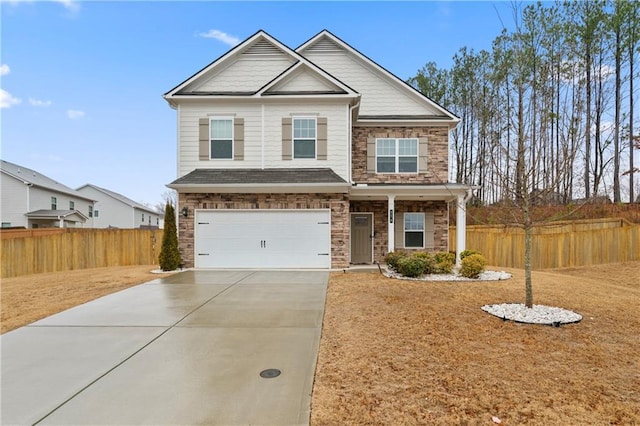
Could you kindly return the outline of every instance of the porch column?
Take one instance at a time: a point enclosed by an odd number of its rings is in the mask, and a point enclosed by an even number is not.
[[[388,253],[395,251],[395,231],[394,227],[395,213],[395,205],[394,203],[395,199],[395,195],[388,195]]]
[[[456,220],[456,265],[460,267],[460,253],[465,250],[466,246],[466,199],[465,195],[458,195],[457,199]]]

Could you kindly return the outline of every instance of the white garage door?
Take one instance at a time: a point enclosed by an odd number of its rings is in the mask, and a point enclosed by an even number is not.
[[[195,268],[331,268],[331,237],[330,210],[326,210],[253,210],[249,211],[227,210],[204,210],[196,211],[195,220]]]

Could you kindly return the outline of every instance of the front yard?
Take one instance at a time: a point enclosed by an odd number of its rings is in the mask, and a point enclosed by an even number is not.
[[[493,282],[420,282],[388,279],[376,273],[332,274],[328,291],[324,325],[312,403],[312,425],[359,424],[504,424],[640,424],[640,418],[640,262],[569,269],[533,273],[534,303],[571,309],[583,315],[582,322],[557,328],[505,322],[482,311],[481,305],[524,301],[524,273],[520,270],[507,270],[514,274],[511,280]]]

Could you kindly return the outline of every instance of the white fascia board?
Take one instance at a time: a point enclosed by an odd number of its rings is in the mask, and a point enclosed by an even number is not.
[[[346,183],[322,184],[299,184],[293,183],[291,184],[221,184],[216,185],[206,184],[168,184],[167,187],[174,189],[181,193],[279,193],[349,193],[350,184]]]
[[[455,128],[461,119],[453,121],[449,119],[421,119],[409,120],[405,119],[395,120],[366,120],[358,119],[354,125],[361,127],[383,127],[406,126],[416,126],[421,127],[439,125],[449,127],[450,130]]]
[[[290,68],[258,90],[257,94],[260,95],[264,93],[300,68],[305,67],[323,79],[347,92],[347,94],[353,96],[357,95],[356,91],[344,83],[334,77],[296,52],[293,51],[299,58],[298,62],[290,67]]]
[[[253,94],[249,95],[177,95],[170,98],[174,101],[179,100],[204,101],[209,102],[213,100],[222,100],[226,101],[230,100],[239,101],[247,101],[254,100],[262,102],[266,100],[273,99],[287,100],[288,99],[311,99],[315,100],[320,99],[332,100],[337,99],[357,99],[361,95],[353,93],[355,94],[292,94],[270,95]]]
[[[217,68],[226,62],[231,58],[238,55],[249,45],[259,38],[263,38],[272,43],[295,59],[299,59],[300,55],[296,53],[290,48],[277,40],[262,30],[260,30],[234,47],[218,58],[169,91],[163,95],[163,98],[171,104],[170,99],[175,98],[175,94],[198,79],[202,76],[210,72],[213,68]]]

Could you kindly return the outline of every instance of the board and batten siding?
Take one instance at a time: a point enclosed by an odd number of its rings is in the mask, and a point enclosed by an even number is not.
[[[0,172],[1,189],[1,203],[2,207],[0,210],[2,223],[6,223],[13,227],[27,227],[27,218],[25,214],[28,208],[28,186],[21,181],[5,174]]]
[[[349,126],[348,117],[349,109],[347,103],[315,103],[298,101],[289,103],[264,103],[264,136],[263,125],[262,104],[245,102],[219,104],[202,102],[190,104],[184,103],[179,107],[179,178],[198,168],[262,168],[330,168],[348,182],[348,172]],[[217,115],[242,118],[244,122],[244,153],[243,160],[199,160],[199,119]],[[282,118],[295,116],[323,117],[327,119],[327,160],[304,159],[282,160]],[[263,159],[263,139],[264,141],[264,162]]]
[[[415,97],[398,90],[398,86],[392,83],[346,52],[339,52],[323,53],[316,51],[302,52],[302,54],[311,61],[344,83],[355,88],[362,96],[359,115],[442,115],[434,108],[429,108]]]
[[[293,64],[293,59],[283,54],[282,56],[276,56],[260,57],[253,55],[247,58],[240,58],[210,79],[194,87],[190,87],[187,91],[222,92],[238,91],[241,92],[253,92],[258,90],[273,79],[273,77],[279,75]]]

